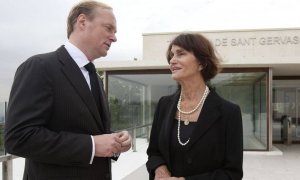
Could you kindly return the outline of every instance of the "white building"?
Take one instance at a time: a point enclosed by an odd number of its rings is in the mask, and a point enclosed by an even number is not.
[[[300,28],[290,28],[288,29],[266,29],[199,32],[211,40],[222,60],[223,70],[218,76],[213,79],[211,83],[219,94],[225,98],[240,105],[243,117],[244,139],[244,150],[270,150],[273,143],[282,143],[285,137],[286,130],[283,125],[282,117],[290,117],[291,123],[292,140],[294,144],[300,142]],[[171,79],[166,58],[166,52],[169,42],[177,35],[182,32],[176,33],[165,33],[143,34],[143,60],[129,61],[100,61],[95,64],[99,69],[105,72],[104,76],[106,89],[108,93],[112,114],[112,127],[115,129],[127,128],[136,125],[151,124],[156,103],[161,96],[172,93],[177,89],[177,84]],[[142,129],[137,133],[142,136],[147,132]]]

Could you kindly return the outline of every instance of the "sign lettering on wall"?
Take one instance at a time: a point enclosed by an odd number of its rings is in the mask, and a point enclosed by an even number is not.
[[[265,37],[259,37],[239,38],[218,38],[214,39],[214,43],[216,47],[223,46],[223,47],[230,46],[234,47],[237,46],[261,46],[280,45],[295,45],[300,44],[300,36],[267,36]]]
[[[216,31],[198,32],[208,38],[214,45],[219,55],[224,63],[233,64],[279,64],[283,62],[293,64],[291,63],[299,64],[300,56],[300,29],[293,28],[295,29],[268,29],[248,30]],[[144,36],[144,45],[143,58],[146,60],[158,60],[165,61],[165,54],[170,41],[180,33],[173,33],[153,34]]]

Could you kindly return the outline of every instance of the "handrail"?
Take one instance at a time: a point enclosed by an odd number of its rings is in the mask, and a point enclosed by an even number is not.
[[[136,126],[131,127],[123,129],[116,130],[116,132],[119,132],[124,130],[131,131],[134,129],[138,129],[149,126],[153,126],[152,125],[150,122],[149,124],[147,124]]]
[[[14,155],[9,154],[5,154],[5,155],[0,156],[0,162],[8,161],[14,159],[19,157]]]
[[[151,124],[144,124],[146,125],[141,125],[127,128],[118,130],[115,131],[118,132],[125,130],[129,131],[134,132],[137,130],[135,129],[140,129],[146,127],[147,127],[147,131],[149,127],[153,125]],[[0,156],[0,162],[11,160],[19,157],[14,155],[8,154]],[[136,133],[132,133],[132,136],[135,135],[135,137],[133,137],[133,139],[137,139],[136,138]],[[147,139],[149,142],[148,135],[149,133],[147,133]]]
[[[13,165],[13,159],[15,159],[19,157],[14,155],[9,154],[5,154],[0,156],[0,162],[2,162],[2,180],[13,180],[13,168],[12,163]],[[118,130],[115,131],[118,132],[125,130],[131,132],[132,138],[132,148],[133,152],[135,152],[137,151],[136,147],[137,129],[146,128],[147,142],[149,142],[150,134],[150,132],[152,124],[151,123],[147,124],[136,126],[135,125],[132,127],[127,128]],[[5,102],[4,107],[4,121],[6,118],[7,102]]]

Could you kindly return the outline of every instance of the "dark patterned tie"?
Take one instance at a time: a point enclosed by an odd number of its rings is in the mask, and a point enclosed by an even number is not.
[[[100,89],[99,82],[97,76],[96,69],[93,63],[89,62],[91,63],[88,63],[88,64],[84,66],[87,70],[89,73],[91,89],[91,91],[93,95],[97,106],[100,113],[101,108],[100,110]]]

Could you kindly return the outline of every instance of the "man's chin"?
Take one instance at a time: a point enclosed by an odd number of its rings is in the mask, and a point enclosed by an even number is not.
[[[108,51],[100,53],[101,54],[98,56],[103,57],[107,56],[108,53],[106,52]]]

